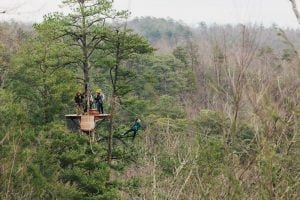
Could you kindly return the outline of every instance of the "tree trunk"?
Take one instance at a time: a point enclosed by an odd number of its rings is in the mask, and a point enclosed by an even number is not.
[[[108,140],[108,164],[110,165],[112,160],[113,138],[113,133],[114,117],[116,113],[116,105],[117,89],[118,73],[121,57],[120,59],[121,47],[120,36],[118,31],[117,30],[116,52],[115,56],[116,62],[115,66],[113,66],[110,70],[110,75],[112,86],[112,90],[111,107],[111,111],[110,126]]]
[[[87,113],[88,111],[89,113],[90,103],[90,98],[91,94],[90,96],[89,85],[90,87],[89,83],[90,81],[89,74],[89,70],[90,68],[88,58],[85,63],[84,61],[83,71],[84,75],[84,94],[87,108],[86,106]]]
[[[111,165],[112,159],[112,155],[113,139],[113,130],[114,130],[113,128],[114,124],[115,108],[115,103],[116,99],[115,95],[113,95],[111,101],[111,113],[109,130],[108,143],[108,164]]]
[[[296,0],[288,0],[291,2],[293,11],[296,17],[299,24],[300,24],[300,15],[296,2]]]
[[[89,60],[89,51],[87,39],[87,34],[86,15],[85,11],[84,6],[85,1],[80,1],[80,8],[82,15],[82,33],[81,40],[78,40],[82,42],[83,63],[83,67],[84,85],[84,93],[86,104],[86,111],[89,112],[90,103],[89,84],[90,80],[89,73],[90,68],[91,68]]]

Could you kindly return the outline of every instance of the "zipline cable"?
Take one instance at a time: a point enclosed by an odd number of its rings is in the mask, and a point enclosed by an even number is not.
[[[130,12],[126,17],[125,23],[124,26],[123,44],[123,48],[125,44],[126,29],[127,30],[128,21],[130,14],[129,16]],[[116,99],[115,102],[115,103],[120,106],[123,110],[125,110],[130,113],[136,116],[141,116],[141,114],[137,114],[137,113],[132,111],[128,109],[124,106],[120,104]],[[161,124],[173,127],[174,128],[181,130],[185,130],[184,128],[174,125],[170,125],[170,123],[158,122]],[[130,11],[132,4],[132,0],[128,0],[128,5],[127,10]],[[195,131],[189,130],[188,132],[196,134],[198,134],[200,133]]]
[[[183,131],[186,130],[186,129],[173,124],[167,123],[160,121],[158,121],[159,124],[168,126],[173,128],[178,129]],[[124,110],[125,110],[130,113],[135,115],[136,116],[140,116],[140,114],[138,114],[130,110],[129,110],[124,106],[117,102],[116,103]],[[200,133],[195,131],[190,130],[187,132],[192,133],[193,133],[197,135],[197,134],[201,134]]]

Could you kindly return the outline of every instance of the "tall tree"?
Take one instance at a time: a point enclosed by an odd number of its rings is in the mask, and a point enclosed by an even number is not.
[[[3,88],[4,86],[4,82],[7,71],[8,64],[9,60],[9,55],[5,48],[0,44],[0,88]]]
[[[116,112],[116,104],[118,99],[126,94],[126,91],[124,91],[124,85],[127,85],[132,79],[131,69],[126,68],[126,61],[135,55],[140,54],[150,53],[154,50],[147,41],[141,36],[132,32],[131,30],[127,30],[121,31],[118,27],[109,37],[108,41],[106,45],[106,49],[108,52],[108,56],[110,60],[109,69],[110,78],[112,90],[110,106],[111,108],[111,113],[109,133],[108,142],[108,163],[111,164],[113,151],[113,142],[114,120]]]
[[[80,52],[76,65],[82,71],[82,78],[79,78],[84,85],[85,95],[88,96],[90,80],[90,72],[94,64],[92,57],[97,50],[101,49],[108,36],[107,36],[109,28],[107,22],[120,18],[126,15],[126,11],[117,12],[112,8],[113,0],[64,0],[63,4],[70,8],[72,12],[66,16],[62,16],[57,14],[49,15],[46,20],[50,22],[51,26],[55,27],[53,34],[53,38],[58,39],[62,39],[76,51]]]
[[[68,46],[56,40],[52,40],[51,36],[48,36],[48,31],[50,31],[43,26],[46,24],[42,24],[36,28],[37,34],[26,42],[15,56],[13,61],[14,67],[9,70],[10,84],[11,89],[16,93],[16,99],[23,103],[27,104],[28,113],[31,118],[33,123],[38,124],[50,123],[57,115],[61,115],[61,111],[66,109],[70,104],[68,99],[71,99],[72,91],[72,87],[74,72],[73,72],[67,68],[74,63],[73,58],[75,58],[77,54]]]

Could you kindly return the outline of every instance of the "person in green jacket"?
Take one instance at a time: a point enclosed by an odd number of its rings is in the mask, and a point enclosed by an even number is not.
[[[128,130],[123,134],[124,136],[131,132],[133,132],[133,136],[132,140],[134,140],[138,131],[141,127],[141,121],[137,116],[133,124],[129,130]]]

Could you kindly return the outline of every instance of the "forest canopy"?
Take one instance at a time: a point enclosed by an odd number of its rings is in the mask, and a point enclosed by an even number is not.
[[[95,0],[87,1],[67,0],[63,2],[73,10],[68,14],[53,13],[46,15],[43,21],[32,26],[16,22],[0,22],[0,199],[290,199],[298,199],[300,195],[299,174],[300,158],[300,100],[300,60],[299,53],[300,45],[299,30],[240,24],[236,25],[200,24],[195,28],[174,20],[149,17],[138,18],[128,21],[128,11],[117,11],[110,0]],[[104,112],[112,115],[110,119],[101,121],[93,133],[86,134],[80,131],[77,124],[65,118],[65,114],[75,114],[74,97],[77,92],[95,95],[99,88],[105,93]],[[141,127],[135,138],[124,134],[138,117],[141,121]]]

